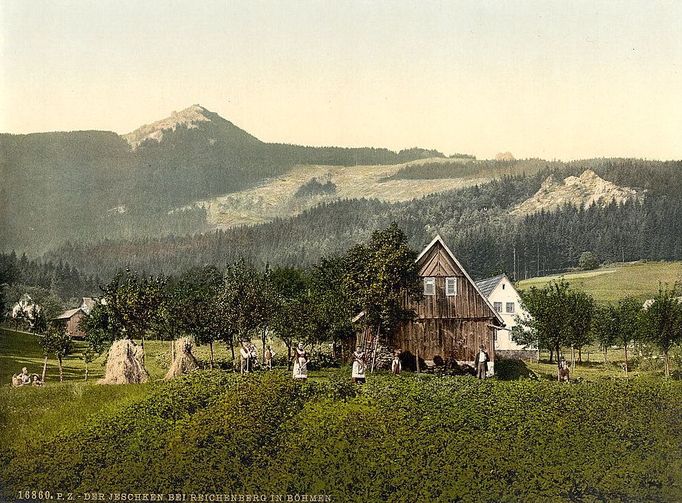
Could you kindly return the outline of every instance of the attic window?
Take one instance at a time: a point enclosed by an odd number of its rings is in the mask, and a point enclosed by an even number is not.
[[[425,277],[424,280],[424,295],[435,295],[435,278],[431,277]]]
[[[457,278],[455,277],[447,277],[446,280],[446,296],[455,296],[457,293]]]

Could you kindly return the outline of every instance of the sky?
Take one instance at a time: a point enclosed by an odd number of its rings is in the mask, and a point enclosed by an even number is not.
[[[92,129],[126,133],[194,104],[201,104],[265,141],[317,145],[435,148],[446,153],[469,153],[485,159],[507,150],[518,158],[572,159],[594,157],[682,158],[682,1],[507,0],[487,1],[348,1],[218,1],[128,0],[68,1],[0,0],[0,132],[19,133]]]

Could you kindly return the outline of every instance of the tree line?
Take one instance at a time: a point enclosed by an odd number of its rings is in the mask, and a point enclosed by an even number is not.
[[[623,348],[625,357],[624,370],[628,371],[628,350],[635,345],[648,344],[658,349],[663,356],[665,376],[670,376],[670,350],[682,344],[682,285],[662,285],[654,298],[644,303],[630,297],[625,297],[615,304],[599,306],[589,294],[571,289],[568,283],[562,278],[541,288],[533,287],[521,293],[523,304],[531,317],[518,317],[519,324],[514,327],[512,337],[516,342],[549,350],[551,363],[555,355],[558,361],[562,348],[570,348],[575,362],[575,352],[578,351],[578,361],[582,361],[582,348],[597,342],[604,352],[604,361],[608,362],[608,349],[614,346]]]
[[[100,301],[82,323],[91,352],[101,353],[117,338],[144,339],[150,337],[165,340],[174,340],[184,335],[190,335],[198,345],[208,345],[210,352],[210,366],[214,365],[214,344],[223,343],[231,350],[233,359],[241,341],[260,338],[264,353],[267,337],[277,336],[288,348],[289,361],[294,343],[315,344],[326,342],[339,349],[353,338],[355,330],[351,320],[357,313],[364,312],[360,325],[380,333],[388,333],[410,314],[401,303],[405,291],[414,299],[421,295],[421,287],[415,263],[416,252],[409,248],[405,234],[394,224],[372,234],[367,241],[351,248],[347,253],[325,257],[309,268],[273,267],[259,268],[241,259],[222,269],[209,265],[190,269],[179,275],[146,275],[128,270],[119,271],[110,282],[103,286]],[[46,339],[56,338],[63,329],[48,331]]]

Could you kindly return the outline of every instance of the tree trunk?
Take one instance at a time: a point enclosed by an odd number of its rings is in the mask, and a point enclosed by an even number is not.
[[[287,344],[288,357],[287,358],[287,370],[290,371],[291,371],[292,356],[291,348],[291,344]]]
[[[230,349],[232,358],[233,366],[234,367],[235,354],[234,350],[234,346],[232,338],[230,336],[229,345]]]
[[[211,341],[209,342],[210,354],[210,368],[213,369],[214,365],[214,356],[213,345],[213,341]]]
[[[144,338],[144,333],[141,337],[141,346],[143,351],[142,352],[142,363],[144,366],[145,358],[144,347],[144,343],[145,339]]]
[[[415,350],[416,356],[416,372],[419,373],[420,373],[420,369],[419,354],[419,350],[418,345]]]
[[[578,362],[581,363],[582,363],[582,347],[579,347],[578,350]]]
[[[624,345],[625,364],[625,369],[626,379],[628,376],[628,360],[627,345],[627,341]]]
[[[550,348],[549,351],[549,362],[550,364],[553,363],[553,349]],[[557,353],[557,357],[558,359],[558,355]]]
[[[46,372],[48,357],[49,356],[45,355],[41,380],[44,384],[46,376]]]
[[[262,361],[262,368],[265,368],[265,359],[266,345],[267,333],[267,329],[264,329],[262,333]]]
[[[63,382],[63,373],[62,358],[60,357],[58,357],[59,370],[59,374],[60,382]]]
[[[665,377],[668,378],[669,378],[670,374],[669,367],[669,358],[668,351],[664,351],[665,372]]]
[[[575,369],[575,347],[573,346],[571,346],[571,371],[573,372]]]
[[[175,350],[174,339],[172,339],[168,342],[170,342],[170,347],[171,361],[171,365],[175,360]]]
[[[89,363],[85,362],[85,374],[84,379],[87,383],[88,377],[88,364]]]
[[[604,351],[604,363],[607,364],[608,362],[607,354],[608,350],[608,347],[605,345],[603,349]]]

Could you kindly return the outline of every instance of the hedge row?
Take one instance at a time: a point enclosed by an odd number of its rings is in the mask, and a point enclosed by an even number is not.
[[[338,501],[682,501],[682,383],[673,382],[642,382],[608,381],[570,385],[538,381],[499,382],[452,377],[414,376],[375,376],[361,389],[338,377],[305,384],[292,382],[288,375],[273,373],[241,377],[208,370],[162,385],[149,398],[107,416],[96,417],[75,434],[64,435],[25,451],[5,453],[0,475],[7,497],[29,486],[53,491],[241,493],[275,494],[290,493],[327,494]]]

